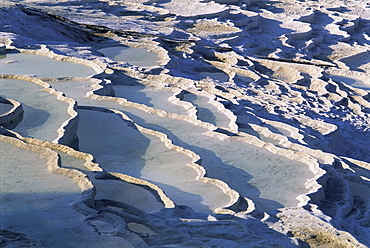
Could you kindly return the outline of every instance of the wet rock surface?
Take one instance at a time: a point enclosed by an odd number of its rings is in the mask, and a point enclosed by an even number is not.
[[[369,197],[370,159],[369,155],[370,101],[370,5],[365,1],[214,1],[114,1],[94,0],[53,2],[25,0],[0,2],[0,144],[1,186],[0,246],[17,247],[171,247],[369,247],[370,204]]]

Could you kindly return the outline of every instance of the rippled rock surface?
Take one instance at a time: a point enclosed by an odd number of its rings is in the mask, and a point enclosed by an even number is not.
[[[266,1],[262,0],[172,1],[116,1],[94,0],[72,1],[9,1],[0,2],[0,247],[296,247],[369,247],[370,226],[370,101],[370,5],[365,1]]]

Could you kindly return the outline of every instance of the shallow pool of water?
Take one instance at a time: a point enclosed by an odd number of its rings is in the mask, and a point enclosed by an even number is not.
[[[199,96],[191,93],[187,93],[183,95],[183,100],[189,102],[191,102],[197,109],[197,118],[202,121],[207,122],[220,127],[224,127],[228,128],[231,120],[224,114],[218,111],[217,107],[209,103],[209,98],[203,96]]]
[[[128,204],[146,212],[156,212],[161,210],[164,206],[160,203],[155,195],[150,191],[144,188],[137,185],[131,184],[117,178],[115,179],[107,179],[95,178],[97,172],[91,171],[84,166],[85,160],[73,157],[62,152],[58,152],[61,158],[61,167],[79,170],[86,174],[92,182],[95,188],[97,193],[95,197],[96,200],[106,199],[108,200],[112,200]]]
[[[351,86],[355,88],[357,88],[366,90],[370,90],[370,80],[368,85],[363,82],[362,81],[351,78],[340,76],[329,76],[335,81],[337,81],[342,82]]]
[[[47,169],[47,160],[40,158],[39,154],[19,148],[13,145],[0,141],[0,203],[0,229],[6,229],[27,235],[40,240],[46,247],[60,248],[69,247],[98,247],[94,245],[99,242],[104,242],[104,237],[93,231],[91,226],[86,223],[86,217],[72,208],[70,204],[76,202],[81,195],[81,190],[75,182],[70,178],[55,174],[49,173]],[[117,243],[118,247],[131,247],[121,243]],[[28,247],[28,242],[24,244]]]
[[[68,97],[78,101],[79,99],[84,98],[87,93],[92,90],[92,86],[91,88],[92,83],[91,82],[81,81],[61,81],[59,82],[54,82],[50,83],[51,86],[58,91],[62,92]]]
[[[23,109],[24,110],[23,119],[14,130],[24,136],[26,136],[46,140],[51,142],[58,137],[57,129],[61,127],[63,123],[71,117],[67,111],[69,104],[58,100],[56,96],[49,94],[48,92],[42,91],[43,87],[28,81],[8,79],[0,79],[0,87],[1,89],[0,96],[16,100],[22,103]]]
[[[309,169],[307,165],[271,153],[264,149],[240,142],[225,142],[201,134],[208,130],[193,125],[187,122],[179,120],[164,118],[135,109],[122,106],[113,102],[96,102],[95,100],[94,105],[98,105],[110,108],[116,108],[122,110],[139,125],[166,133],[174,142],[175,144],[194,151],[202,157],[202,165],[206,168],[208,177],[220,179],[230,185],[230,187],[240,192],[242,196],[252,199],[256,204],[258,210],[269,212],[281,207],[290,207],[295,206],[299,203],[296,197],[307,192],[305,185],[306,180],[312,178],[313,174]],[[215,191],[209,194],[216,197],[211,200],[204,199],[219,207],[223,206],[225,202],[217,199],[222,194]]]
[[[157,66],[159,58],[157,53],[150,52],[146,49],[140,48],[136,48],[124,46],[120,46],[118,47],[109,47],[98,50],[100,52],[105,56],[113,60],[117,61],[126,62],[135,66],[144,67],[146,67]]]
[[[169,197],[177,204],[189,206],[198,212],[205,212],[210,213],[217,207],[228,204],[229,197],[223,193],[221,189],[216,186],[196,181],[197,174],[195,170],[185,165],[191,162],[190,158],[184,154],[169,150],[159,138],[155,136],[141,133],[129,126],[116,115],[88,110],[79,110],[80,116],[80,127],[78,133],[80,150],[93,154],[97,161],[106,171],[113,172],[119,172],[147,180],[157,185],[164,190]]]
[[[160,129],[167,133],[171,138],[175,139],[175,143],[194,151],[202,157],[202,164],[207,170],[207,175],[212,178],[217,178],[227,183],[232,188],[241,193],[241,195],[249,198],[255,201],[258,210],[268,212],[280,207],[295,206],[299,203],[296,197],[307,192],[305,185],[306,180],[312,178],[313,174],[309,169],[307,165],[271,153],[264,149],[240,142],[228,142],[202,135],[204,129],[198,128],[191,124],[178,120],[154,117],[147,118],[148,114],[140,113],[136,111],[129,111],[132,113],[136,113],[138,118],[130,115],[130,117],[142,125]]]
[[[25,75],[39,77],[48,77],[52,78],[61,77],[87,77],[96,74],[95,70],[93,68],[79,64],[73,63],[63,62],[49,58],[48,57],[35,55],[18,53],[11,53],[7,54],[5,58],[0,59],[1,74],[6,74]]]
[[[206,78],[209,77],[209,78],[223,82],[227,82],[229,79],[228,75],[222,72],[200,72],[200,74]]]
[[[158,89],[152,87],[138,86],[126,86],[118,85],[114,87],[116,97],[121,97],[133,102],[143,104],[147,106],[159,109],[165,110],[166,112],[179,114],[183,115],[187,115],[186,111],[183,107],[173,104],[168,101],[169,98],[175,94],[169,91],[162,91]]]
[[[40,158],[40,155],[31,151],[25,150],[17,147],[17,146],[0,141],[0,148],[1,154],[0,159],[1,181],[1,185],[0,189],[2,193],[7,193],[11,194],[20,193],[26,194],[27,193],[34,193],[51,194],[59,192],[62,193],[76,193],[76,200],[78,199],[81,191],[77,184],[74,183],[72,179],[59,175],[48,172],[47,160]]]
[[[3,114],[7,113],[9,111],[13,108],[13,105],[9,104],[3,103],[0,102],[0,116]]]

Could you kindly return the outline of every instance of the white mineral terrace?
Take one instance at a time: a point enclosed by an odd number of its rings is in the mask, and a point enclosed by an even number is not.
[[[316,1],[218,0],[212,1],[152,0],[113,1],[99,0],[64,1],[34,0],[0,1],[0,247],[226,247],[370,247],[370,197],[370,5],[365,1]]]
[[[103,169],[109,172],[119,172],[135,177],[147,180],[157,185],[164,190],[169,197],[177,204],[191,206],[195,211],[210,213],[217,207],[228,204],[229,196],[223,194],[222,190],[216,186],[196,181],[197,171],[186,165],[192,162],[191,158],[178,152],[170,150],[161,142],[159,138],[152,135],[143,134],[124,123],[122,119],[113,114],[105,113],[100,113],[96,111],[83,110],[79,111],[80,117],[80,127],[78,133],[80,150],[92,154]]]
[[[24,112],[22,121],[20,123],[14,130],[22,135],[39,139],[50,141],[50,142],[58,138],[58,129],[62,127],[63,123],[70,119],[71,115],[68,113],[68,109],[71,108],[70,103],[59,100],[57,95],[51,94],[51,92],[45,91],[45,88],[35,83],[24,80],[8,79],[1,79],[0,83],[2,91],[1,94],[11,99],[15,99],[22,103]]]
[[[220,141],[221,138],[206,136],[207,131],[212,130],[213,125],[227,128],[231,120],[218,111],[216,107],[210,104],[210,99],[190,92],[184,93],[180,99],[193,105],[197,115],[191,117],[177,113],[172,114],[163,110],[171,110],[168,106],[183,108],[170,103],[169,99],[175,99],[176,92],[162,91],[158,88],[146,91],[144,96],[137,86],[114,86],[116,97],[103,98],[97,101],[86,99],[84,94],[76,94],[78,88],[84,88],[81,92],[88,94],[93,87],[86,82],[70,80],[57,82],[50,79],[55,88],[85,105],[78,113],[79,120],[77,133],[72,127],[78,138],[78,146],[80,151],[93,155],[103,170],[111,174],[118,173],[145,180],[159,187],[177,205],[185,205],[191,207],[195,212],[210,214],[223,207],[235,204],[235,196],[226,188],[230,187],[243,196],[253,200],[257,210],[269,212],[281,207],[298,205],[297,196],[308,193],[309,189],[305,187],[305,182],[314,177],[307,164],[298,163],[244,142]],[[22,122],[13,130],[21,135],[51,142],[56,138],[56,130],[71,117],[68,113],[68,102],[58,103],[56,95],[42,90],[41,81],[33,78],[18,76],[24,80],[2,79],[1,83],[4,95],[21,102],[25,112]],[[124,181],[109,179],[101,180],[92,179],[97,191],[96,199],[108,199],[128,204],[147,212],[156,212],[165,206],[152,193]],[[201,156],[201,167],[192,164],[193,157],[169,148],[160,137],[149,133],[159,131],[171,138],[176,145],[195,152],[192,156]],[[135,128],[129,119],[124,119],[110,108],[118,109],[129,115],[138,125],[148,126],[151,130],[144,132]],[[195,167],[204,168],[208,177],[220,180],[223,184],[198,180],[205,175]],[[129,95],[126,100],[132,101],[133,107],[118,105],[120,99],[124,99],[125,94]],[[172,119],[164,118],[154,114],[148,114],[147,108],[160,111]],[[73,157],[61,160],[69,168],[77,168],[64,161]],[[207,128],[207,123],[211,124],[211,129]],[[12,79],[17,76],[4,76]],[[147,100],[148,96],[155,101]],[[89,175],[87,171],[78,169]],[[49,85],[44,82],[44,87]],[[40,121],[39,125],[35,120]]]

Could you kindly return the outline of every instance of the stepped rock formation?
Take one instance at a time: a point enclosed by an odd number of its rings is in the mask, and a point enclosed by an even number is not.
[[[149,0],[113,1],[104,0],[58,1],[38,0],[0,1],[0,247],[370,247],[370,4],[365,0],[315,1],[221,0],[213,1]]]

